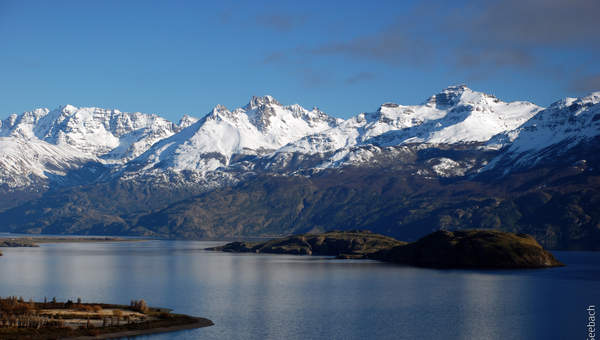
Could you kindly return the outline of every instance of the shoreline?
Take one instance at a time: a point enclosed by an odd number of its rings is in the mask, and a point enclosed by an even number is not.
[[[163,327],[124,331],[118,331],[110,333],[106,333],[97,335],[90,335],[70,337],[62,338],[66,340],[78,340],[101,339],[116,339],[126,337],[135,337],[145,335],[149,335],[173,332],[208,327],[215,324],[209,319],[197,317],[193,317],[196,321],[192,323]]]
[[[12,234],[8,232],[0,232],[0,248],[10,248],[7,246],[2,246],[2,242],[6,240],[23,240],[30,241],[41,244],[50,243],[82,243],[105,242],[131,242],[154,241],[177,241],[200,242],[222,242],[224,246],[229,243],[238,242],[247,242],[252,243],[270,241],[280,239],[285,239],[298,234],[284,234],[257,236],[226,236],[215,238],[178,238],[158,237],[138,235],[97,235],[57,234],[19,234],[21,233]],[[546,250],[550,251],[573,252],[596,252],[600,251],[592,249],[562,248],[547,247]],[[414,240],[409,243],[416,242]]]

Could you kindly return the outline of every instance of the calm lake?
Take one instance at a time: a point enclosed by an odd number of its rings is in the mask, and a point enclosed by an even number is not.
[[[83,297],[83,301],[128,304],[131,299],[145,299],[150,305],[172,308],[176,312],[205,317],[214,321],[215,327],[144,337],[148,339],[492,339],[581,339],[586,337],[587,305],[600,305],[600,253],[586,252],[553,252],[568,267],[538,270],[471,271],[419,269],[369,261],[278,255],[255,255],[208,252],[201,249],[224,242],[146,241],[148,242],[45,244],[38,248],[1,248],[5,255],[0,258],[0,296],[16,295],[38,300],[55,297],[61,300]]]

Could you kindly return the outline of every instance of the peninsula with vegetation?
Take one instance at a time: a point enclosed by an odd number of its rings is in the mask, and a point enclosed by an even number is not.
[[[214,325],[212,321],[207,319],[172,313],[168,309],[148,307],[144,300],[132,300],[130,305],[117,305],[97,303],[82,303],[80,298],[76,301],[58,302],[54,298],[50,301],[38,302],[26,301],[22,298],[12,297],[0,298],[0,339],[8,340],[17,339],[35,339],[39,340],[60,339],[99,339],[120,338],[198,328]]]
[[[206,249],[215,251],[307,255],[335,256],[344,259],[370,259],[407,265],[434,268],[538,268],[564,266],[552,254],[544,249],[532,236],[491,230],[437,231],[411,243],[401,241],[365,230],[354,230],[352,231],[335,231],[317,234],[309,234],[295,235],[263,242],[234,242]]]

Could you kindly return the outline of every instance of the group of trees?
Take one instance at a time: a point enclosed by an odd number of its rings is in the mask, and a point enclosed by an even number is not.
[[[141,313],[147,313],[149,309],[146,303],[143,299],[139,300],[131,300],[130,304],[130,308],[135,311],[137,311]]]
[[[66,302],[57,302],[55,297],[50,302],[45,297],[44,302],[25,301],[22,297],[13,296],[5,298],[0,297],[0,328],[32,328],[53,327],[58,328],[69,327],[73,327],[73,322],[69,325],[67,320],[76,319],[87,319],[87,323],[78,327],[89,328],[94,328],[94,322],[89,320],[102,320],[102,327],[119,326],[123,320],[128,325],[136,320],[128,314],[123,312],[122,307],[116,306],[109,306],[112,310],[112,314],[102,313],[103,307],[99,305],[83,304],[80,297],[76,302],[69,300]],[[148,312],[149,308],[144,300],[132,300],[128,309],[139,312],[144,314]],[[67,310],[67,313],[50,313],[54,309],[60,309]],[[69,311],[78,311],[87,312],[83,315],[76,312],[68,312]],[[145,316],[141,316],[141,320],[147,319]]]
[[[35,309],[35,305],[33,301],[29,300],[28,302],[24,301],[23,297],[12,296],[5,298],[0,297],[0,315],[8,314],[12,314],[19,315],[25,314]]]
[[[21,296],[20,298],[14,296],[5,298],[0,297],[0,327],[27,328],[58,327],[64,327],[64,321],[53,317],[40,316],[38,312],[40,308],[31,300],[26,302]],[[56,303],[55,298],[52,302]]]

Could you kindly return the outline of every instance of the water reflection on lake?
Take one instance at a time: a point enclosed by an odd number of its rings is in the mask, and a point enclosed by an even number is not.
[[[434,270],[405,267],[369,261],[341,260],[319,257],[215,253],[201,250],[219,242],[149,241],[137,242],[44,244],[39,248],[3,248],[4,256],[0,258],[0,296],[14,295],[37,299],[56,297],[61,300],[80,297],[84,300],[128,304],[130,300],[143,298],[151,305],[173,308],[176,312],[206,317],[216,322],[214,327],[145,337],[152,340],[167,339],[416,339],[430,338],[453,339],[572,339],[585,337],[586,308],[590,304],[600,305],[600,253],[584,252],[554,252],[568,267],[541,270],[503,271]]]

